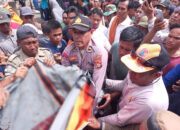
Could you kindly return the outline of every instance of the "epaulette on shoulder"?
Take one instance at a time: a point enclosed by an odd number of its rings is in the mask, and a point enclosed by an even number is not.
[[[17,57],[19,56],[16,54],[12,54],[9,58],[9,59],[7,60],[12,61]]]
[[[51,52],[48,48],[40,47],[39,46],[39,50],[42,51],[46,51]]]

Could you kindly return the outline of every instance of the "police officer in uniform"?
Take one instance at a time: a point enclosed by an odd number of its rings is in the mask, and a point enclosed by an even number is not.
[[[101,50],[101,49],[98,48],[94,42],[91,37],[92,33],[92,24],[89,18],[82,16],[78,16],[74,21],[72,24],[72,32],[73,32],[72,36],[74,41],[73,42],[73,43],[66,47],[63,53],[62,54],[62,62],[61,60],[62,65],[67,66],[74,65],[74,64],[78,66],[80,69],[85,70],[89,70],[91,73],[92,71],[92,77],[96,87],[96,97],[98,97],[100,93],[104,79],[105,73],[106,73],[107,61],[108,55],[107,57],[107,53],[105,57],[104,55]]]
[[[10,56],[7,62],[6,68],[5,71],[5,75],[6,77],[12,75],[18,67],[23,66],[23,65],[26,66],[30,67],[34,64],[35,60],[35,58],[43,58],[44,60],[48,59],[51,63],[55,61],[51,58],[53,57],[51,53],[48,49],[44,48],[39,48],[38,38],[37,37],[37,33],[32,27],[24,25],[22,25],[22,26],[18,28],[17,33],[17,42],[20,47],[20,49],[15,52],[15,53]]]

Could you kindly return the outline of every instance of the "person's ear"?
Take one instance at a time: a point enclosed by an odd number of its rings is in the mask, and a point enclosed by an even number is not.
[[[156,79],[160,77],[160,75],[161,77],[163,72],[161,71],[159,71],[153,74],[154,79]]]
[[[170,10],[167,10],[167,14],[170,15]]]
[[[17,40],[18,47],[19,45],[21,48],[21,44],[20,40]]]
[[[93,34],[93,29],[91,29],[90,33]]]

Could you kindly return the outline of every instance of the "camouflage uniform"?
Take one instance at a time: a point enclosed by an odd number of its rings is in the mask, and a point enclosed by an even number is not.
[[[19,66],[23,66],[24,61],[27,57],[28,58],[30,57],[26,55],[22,50],[22,49],[19,50],[15,52],[15,53],[10,56],[7,62],[7,65],[5,69],[5,75],[6,77],[11,75],[15,72],[16,68],[21,67]],[[51,53],[48,49],[44,48],[39,48],[38,50],[38,54],[36,55],[37,59],[38,57],[41,58],[48,58],[52,59],[52,57],[53,57]]]

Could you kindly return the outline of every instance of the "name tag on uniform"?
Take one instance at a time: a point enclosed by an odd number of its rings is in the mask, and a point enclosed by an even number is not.
[[[79,63],[78,58],[79,57],[74,56],[73,57],[69,57],[69,62],[70,60],[71,65],[74,64],[78,64]]]

